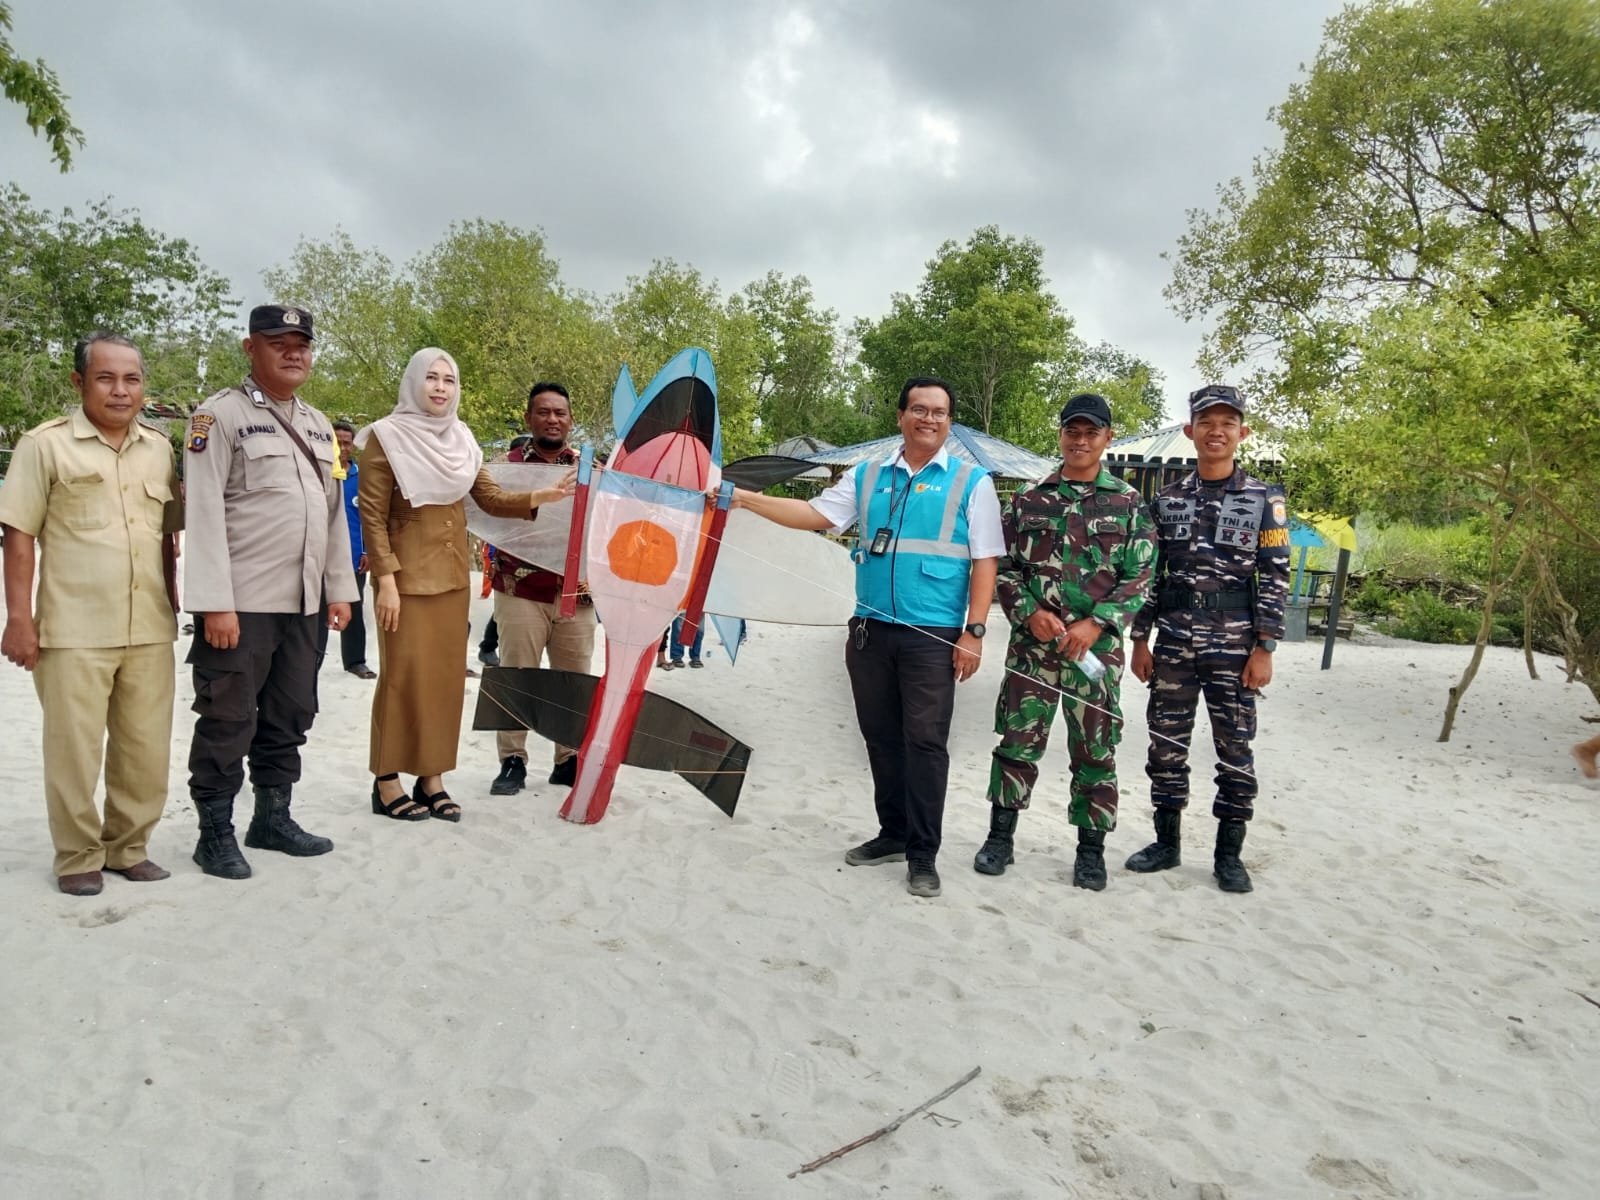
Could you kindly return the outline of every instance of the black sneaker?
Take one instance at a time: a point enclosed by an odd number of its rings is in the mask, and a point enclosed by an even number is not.
[[[905,861],[906,844],[879,836],[847,851],[844,857],[848,865],[875,865]]]
[[[578,766],[578,757],[574,755],[556,765],[547,779],[550,784],[570,787],[575,785]]]
[[[520,756],[510,755],[503,760],[500,772],[491,785],[491,795],[513,795],[519,792],[525,784],[527,771],[525,761]]]
[[[911,861],[908,867],[907,890],[911,895],[926,898],[938,897],[941,893],[941,883],[932,859],[917,859]]]

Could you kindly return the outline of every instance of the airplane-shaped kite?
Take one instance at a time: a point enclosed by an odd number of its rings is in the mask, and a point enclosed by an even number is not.
[[[562,744],[581,745],[576,783],[559,812],[567,820],[591,824],[603,818],[620,763],[679,773],[729,816],[733,815],[751,749],[685,707],[645,688],[662,635],[679,612],[686,614],[680,640],[689,644],[705,615],[730,619],[719,627],[733,655],[738,618],[796,624],[845,624],[853,610],[852,569],[845,549],[811,532],[786,529],[742,511],[729,513],[733,479],[759,490],[812,467],[810,463],[768,456],[723,466],[714,368],[707,352],[690,347],[673,358],[638,395],[625,365],[612,395],[617,440],[604,470],[594,470],[592,446],[583,446],[575,498],[542,508],[536,523],[492,518],[468,501],[469,529],[500,550],[564,575],[563,613],[575,612],[578,581],[586,583],[605,634],[606,662],[604,676],[529,668],[491,668],[484,672],[473,727],[480,730],[527,728]],[[571,469],[535,464],[494,464],[489,468],[502,488],[546,487]],[[719,496],[708,509],[707,493]]]

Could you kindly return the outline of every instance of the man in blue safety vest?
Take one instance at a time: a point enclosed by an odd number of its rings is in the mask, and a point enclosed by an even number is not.
[[[886,457],[860,463],[811,502],[736,490],[733,503],[786,527],[840,532],[858,526],[855,615],[851,620],[845,658],[874,783],[879,834],[844,855],[850,866],[907,861],[907,889],[913,896],[938,897],[941,887],[936,868],[948,771],[948,738],[956,684],[977,672],[1003,539],[999,505],[992,479],[982,467],[951,458],[945,449],[955,404],[950,386],[938,378],[920,375],[905,382],[898,400],[901,440]]]

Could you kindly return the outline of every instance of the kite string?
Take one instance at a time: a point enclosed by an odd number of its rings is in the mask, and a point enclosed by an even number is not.
[[[773,561],[719,538],[721,552],[730,550],[801,581],[834,597],[853,601],[872,615],[892,624],[900,624],[892,615],[861,600],[853,594],[842,593],[819,584],[777,562]],[[1032,685],[1053,692],[1062,704],[1075,703],[1085,709],[1101,713],[1116,723],[1124,722],[1122,716],[1083,697],[1067,691],[1003,664],[1003,673],[1025,680]],[[1150,728],[1150,738],[1164,741],[1187,752],[1190,744]],[[958,644],[922,627],[906,626],[954,650]],[[1253,770],[1218,761],[1217,767],[1251,779],[1256,778]]]
[[[707,540],[717,540],[720,552],[731,551],[757,563],[802,582],[833,597],[854,602],[888,623],[899,624],[890,613],[860,601],[851,593],[839,592],[793,570],[781,563],[764,557],[722,538],[712,539],[708,536]],[[1081,696],[1040,680],[1003,664],[1002,672],[1027,681],[1032,685],[1054,693],[1061,704],[1075,704],[1085,710],[1099,712],[1118,724],[1125,722],[1122,716]],[[1148,731],[1150,738],[1166,742],[1187,752],[1190,744],[1152,729]],[[923,627],[905,626],[954,650],[958,644]],[[1253,770],[1218,761],[1217,768],[1252,779],[1256,778]],[[692,747],[657,737],[656,740],[685,750]],[[617,598],[617,593],[598,592],[591,586],[590,593],[605,597]],[[563,709],[570,713],[578,710]]]
[[[727,541],[725,537],[711,537],[707,531],[705,541],[717,543],[720,552],[731,550],[754,562],[800,581],[833,597],[851,602],[890,624],[900,624],[893,615],[861,600],[853,593],[844,593],[828,587],[782,564]],[[1062,705],[1075,704],[1086,710],[1101,713],[1115,723],[1124,724],[1123,716],[1085,698],[1003,664],[1003,673],[1025,680],[1032,685],[1054,693]],[[1153,740],[1163,741],[1188,753],[1190,748],[1189,743],[1151,729],[1146,730]],[[1254,780],[1256,776],[1253,768],[1243,768],[1219,760],[1216,765],[1220,769]],[[954,650],[958,644],[922,627],[906,626]],[[678,492],[694,491],[658,481],[648,481],[653,485]],[[608,596],[604,590],[597,591],[590,585],[590,595]],[[607,470],[603,464],[596,463],[593,469],[597,474]],[[690,747],[656,738],[680,749]],[[703,499],[708,498],[705,492],[697,492]],[[608,593],[614,599],[618,594]]]

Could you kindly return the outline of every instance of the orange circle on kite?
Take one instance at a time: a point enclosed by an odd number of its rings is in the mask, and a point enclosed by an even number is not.
[[[677,564],[678,554],[675,539],[665,528],[649,520],[638,520],[625,523],[616,530],[607,544],[607,558],[612,571],[620,579],[650,586],[659,586],[670,579]]]

